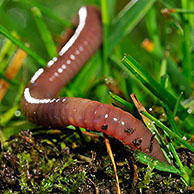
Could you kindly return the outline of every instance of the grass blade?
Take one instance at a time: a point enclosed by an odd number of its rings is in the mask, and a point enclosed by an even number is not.
[[[109,92],[111,97],[116,103],[117,104],[118,104],[125,107],[130,111],[132,111],[134,108],[134,106],[122,98],[117,95],[112,93],[113,92]]]
[[[191,37],[192,37],[190,33],[190,27],[189,25],[185,23],[184,28],[183,26],[184,32],[184,36],[181,38],[183,38],[182,43],[182,47],[183,59],[182,61],[183,73],[185,77],[190,85],[192,84],[192,78],[191,73],[193,69],[192,58],[190,50],[192,42]]]
[[[190,145],[187,141],[183,140],[182,138],[172,131],[162,123],[159,121],[154,117],[148,113],[144,111],[140,112],[145,116],[151,120],[155,122],[156,125],[166,132],[169,136],[169,137],[174,138],[176,139],[186,147],[193,152],[194,152],[194,147]]]
[[[4,77],[7,78],[5,79],[10,81],[14,79],[18,73],[20,69],[22,64],[24,61],[26,57],[26,53],[23,50],[19,49],[18,49],[15,55],[9,65],[9,66],[6,71]],[[5,95],[9,87],[9,83],[11,82],[7,82],[4,80],[0,79],[0,103],[2,99]],[[10,83],[14,83],[16,82],[12,82]]]
[[[173,166],[167,164],[163,162],[156,159],[154,159],[150,156],[144,153],[137,150],[135,150],[136,154],[136,158],[142,163],[146,165],[149,163],[156,163],[155,165],[155,169],[166,172],[170,172],[176,174],[181,175],[183,174],[180,170]]]
[[[177,84],[179,87],[178,89],[184,92],[184,95],[188,96],[187,97],[191,96],[193,91],[192,90],[187,81],[183,75],[180,71],[177,64],[174,61],[172,57],[173,56],[169,56],[167,59],[167,69],[170,74],[171,74],[172,78],[175,81],[173,82],[177,82]]]
[[[19,105],[15,105],[12,107],[6,112],[2,115],[1,116],[1,120],[0,121],[2,126],[3,126],[8,123],[13,116],[15,112],[15,111],[19,109]]]
[[[118,42],[130,31],[134,28],[134,27],[142,18],[145,14],[152,6],[155,1],[156,0],[148,0],[150,1],[144,0],[140,0],[142,1],[136,1],[134,4],[134,1],[131,1],[120,13],[114,20],[112,25],[110,29],[110,32],[108,42],[109,47],[108,48],[108,53],[110,53]]]
[[[143,85],[144,85],[156,96],[166,104],[172,109],[174,109],[175,106],[177,101],[175,97],[172,95],[163,87],[152,78],[137,62],[137,61],[130,56],[125,56],[122,61],[125,66],[129,70],[141,81]],[[183,119],[186,117],[187,113],[185,109],[179,104],[178,108],[177,113]]]
[[[56,21],[63,26],[67,27],[74,28],[74,27],[70,21],[69,20],[65,20],[61,18],[55,14],[50,10],[43,6],[39,3],[36,1],[22,0],[20,1],[24,1],[22,2],[31,6],[29,7],[35,7],[39,8],[42,13],[51,18],[55,21]]]
[[[37,7],[34,7],[32,10],[33,15],[35,19],[36,24],[42,39],[46,48],[50,58],[52,58],[56,56],[57,56],[57,51],[55,45],[55,44],[49,31],[44,21],[43,20],[42,15],[40,11]]]
[[[154,51],[155,55],[160,56],[164,55],[163,54],[163,49],[161,45],[161,37],[160,37],[158,32],[160,31],[159,26],[157,22],[157,20],[156,7],[152,7],[148,12],[148,14],[146,16],[146,23],[148,32],[151,39],[154,45]]]
[[[141,111],[143,111],[147,112],[147,110],[145,108],[140,102],[137,98],[135,94],[131,94],[131,97],[139,113],[142,118],[142,119],[147,127],[152,133],[153,134],[155,134],[155,137],[158,141],[166,158],[169,163],[170,163],[169,153],[169,149],[168,151],[166,144],[163,140],[161,136],[156,128],[156,127],[152,121],[153,120],[151,120],[142,114],[141,115]]]
[[[8,39],[6,39],[5,42],[2,47],[0,51],[0,72],[3,72],[5,69],[7,65],[9,59],[13,53],[14,50],[16,46]],[[17,34],[14,32],[12,33],[16,38]]]
[[[6,29],[4,27],[0,25],[0,33],[1,33],[5,36],[15,44],[23,50],[31,57],[40,65],[43,67],[46,65],[46,61],[38,55],[33,51],[27,47],[25,46],[23,42],[16,38]]]
[[[110,21],[109,23],[109,18],[108,9],[107,0],[103,1],[105,0],[101,0],[101,5],[102,15],[103,31],[103,61],[104,65],[108,62],[106,62],[108,54],[107,52],[108,46],[108,37],[109,25]]]

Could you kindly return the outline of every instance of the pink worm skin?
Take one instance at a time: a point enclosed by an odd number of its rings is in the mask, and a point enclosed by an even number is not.
[[[102,42],[102,32],[101,15],[99,9],[93,6],[89,6],[80,8],[77,19],[80,21],[74,34],[59,52],[58,58],[54,58],[48,62],[47,68],[38,70],[32,78],[25,89],[21,104],[21,108],[27,119],[38,124],[51,127],[62,127],[70,125],[76,126],[105,133],[112,136],[125,144],[129,145],[133,149],[138,149],[162,161],[167,162],[157,141],[149,130],[144,126],[142,122],[129,113],[124,111],[119,108],[86,99],[69,97],[59,98],[55,98],[55,97],[62,87],[68,83],[72,78],[99,48]]]

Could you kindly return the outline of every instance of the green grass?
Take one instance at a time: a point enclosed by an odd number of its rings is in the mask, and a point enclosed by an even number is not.
[[[103,35],[104,43],[101,50],[96,53],[79,73],[60,94],[62,96],[68,96],[83,97],[97,100],[106,103],[114,102],[123,108],[131,111],[135,116],[139,117],[134,105],[130,99],[130,94],[135,93],[137,97],[147,110],[155,110],[150,113],[141,112],[162,129],[164,133],[158,134],[160,140],[164,139],[169,146],[166,153],[172,152],[174,155],[176,166],[170,171],[168,167],[153,163],[154,167],[180,175],[183,181],[187,186],[193,183],[192,171],[193,167],[189,169],[181,164],[175,149],[184,146],[193,151],[193,143],[189,144],[188,141],[194,134],[194,100],[193,96],[194,80],[193,29],[194,31],[194,5],[192,1],[178,0],[170,1],[162,0],[158,1],[152,0],[140,0],[133,4],[129,3],[126,5],[119,1],[96,1],[86,0],[70,2],[61,0],[53,1],[49,4],[39,0],[34,1],[30,0],[20,0],[11,2],[5,0],[0,2],[0,17],[5,19],[0,21],[0,64],[0,78],[6,80],[5,73],[10,61],[16,50],[16,46],[22,48],[29,55],[17,77],[9,82],[10,87],[0,106],[1,141],[3,141],[19,131],[36,127],[28,122],[22,114],[18,116],[14,113],[18,110],[22,89],[38,67],[45,66],[47,61],[54,56],[56,56],[57,38],[62,32],[65,27],[69,27],[73,28],[69,19],[81,5],[93,2],[101,6],[103,27]],[[111,76],[117,84],[117,87],[123,91],[125,99],[109,92],[109,88],[106,87],[104,78]],[[152,50],[148,52],[141,45],[145,38],[150,40],[154,46]],[[143,163],[147,163],[141,155],[139,160]],[[167,12],[166,15],[162,14],[166,8],[171,11]],[[169,161],[173,158],[169,156]]]

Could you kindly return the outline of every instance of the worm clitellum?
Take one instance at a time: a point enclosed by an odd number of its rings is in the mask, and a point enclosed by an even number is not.
[[[166,162],[166,160],[157,141],[153,136],[151,132],[146,128],[142,122],[129,113],[124,111],[119,108],[86,99],[69,97],[57,98],[55,97],[62,87],[68,83],[72,78],[93,55],[98,50],[102,43],[102,31],[101,14],[98,8],[90,6],[80,8],[77,16],[78,22],[77,28],[72,36],[62,48],[59,52],[58,56],[49,61],[45,69],[41,68],[32,77],[24,91],[24,94],[21,103],[21,108],[25,116],[31,121],[41,125],[52,127],[62,127],[70,125],[82,127],[87,129],[105,133],[112,136],[125,144],[129,145],[133,149],[138,149],[162,161]]]

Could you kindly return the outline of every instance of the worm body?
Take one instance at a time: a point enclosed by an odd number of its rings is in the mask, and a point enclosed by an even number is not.
[[[38,70],[31,79],[24,91],[24,94],[21,103],[21,108],[25,116],[31,121],[41,125],[52,127],[61,127],[69,125],[77,126],[105,133],[118,139],[129,146],[133,149],[138,149],[162,161],[166,162],[166,160],[157,141],[149,130],[144,126],[142,122],[129,113],[124,111],[119,108],[86,99],[76,98],[71,97],[55,98],[60,89],[69,82],[72,78],[98,49],[102,42],[102,28],[100,11],[96,7],[90,6],[80,8],[77,18],[78,20],[78,25],[74,34],[62,48],[59,52],[59,56],[54,58],[48,62],[47,68]]]

